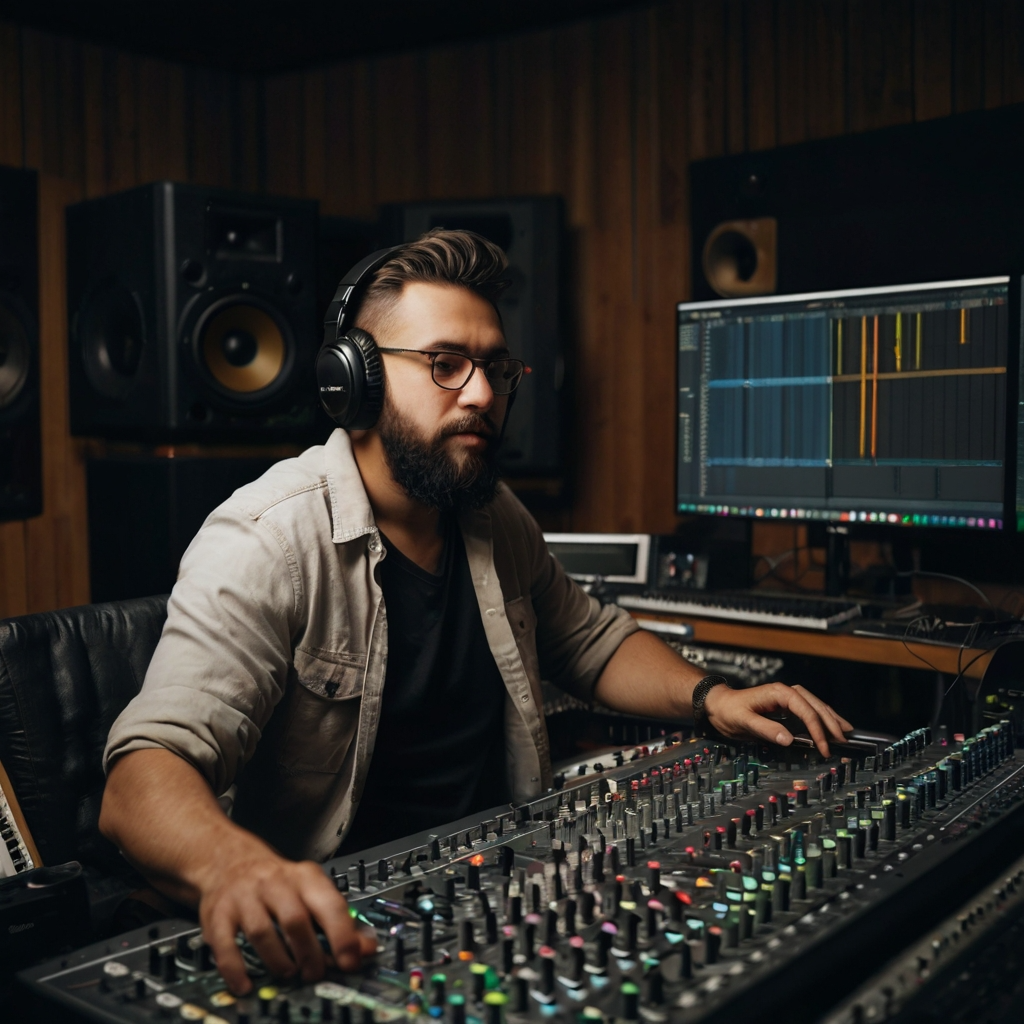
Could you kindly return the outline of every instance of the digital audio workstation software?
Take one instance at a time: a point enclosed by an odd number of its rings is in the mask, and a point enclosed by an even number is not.
[[[994,529],[1003,527],[1009,277],[678,305],[678,511],[741,516]]]

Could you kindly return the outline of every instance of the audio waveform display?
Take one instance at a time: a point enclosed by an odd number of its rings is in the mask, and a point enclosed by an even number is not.
[[[682,304],[678,308],[678,511],[990,528],[1001,528],[1004,508],[1008,336],[1007,277],[810,295]]]

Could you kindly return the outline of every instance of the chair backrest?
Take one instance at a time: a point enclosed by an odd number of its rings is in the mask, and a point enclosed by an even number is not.
[[[0,756],[44,864],[57,864],[74,859],[108,872],[119,872],[126,866],[115,848],[100,835],[97,825],[104,785],[101,758],[109,730],[117,715],[138,692],[166,619],[166,595],[72,608],[0,621]]]

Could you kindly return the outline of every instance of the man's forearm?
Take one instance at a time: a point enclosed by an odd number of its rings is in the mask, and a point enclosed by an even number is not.
[[[260,839],[229,821],[203,776],[187,762],[165,749],[145,749],[126,754],[114,764],[109,774],[100,817],[100,830],[120,848],[126,857],[161,891],[180,902],[196,904],[204,877],[215,865],[249,855],[273,852]]]
[[[594,693],[595,699],[607,707],[627,713],[660,718],[690,718],[692,714],[691,695],[695,686],[707,673],[686,661],[650,632],[642,630],[626,638],[609,661],[598,680]]]

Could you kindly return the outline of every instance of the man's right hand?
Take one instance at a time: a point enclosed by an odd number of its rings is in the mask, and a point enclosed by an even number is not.
[[[241,930],[269,971],[276,977],[289,978],[299,974],[304,982],[319,980],[331,963],[344,971],[358,970],[362,957],[376,951],[376,936],[357,928],[346,903],[319,865],[309,861],[295,863],[268,851],[218,864],[195,880],[200,890],[199,914],[204,938],[211,946],[219,971],[233,992],[241,996],[252,988],[235,936]],[[314,921],[320,927],[331,953],[326,955],[314,929]]]
[[[224,813],[204,777],[190,764],[166,749],[141,749],[121,756],[110,769],[100,817],[100,831],[118,845],[127,858],[164,893],[182,903],[198,905],[204,938],[210,945],[222,976],[235,994],[244,995],[252,989],[235,937],[241,930],[271,973],[284,979],[299,974],[305,982],[318,980],[331,962],[344,970],[357,970],[362,957],[376,951],[376,936],[357,929],[345,901],[317,863],[288,861],[253,834],[233,823]],[[330,953],[325,953],[314,929],[317,924],[325,937]]]

